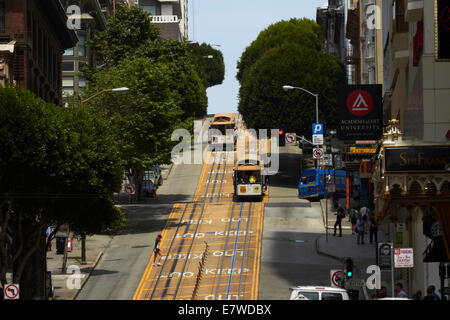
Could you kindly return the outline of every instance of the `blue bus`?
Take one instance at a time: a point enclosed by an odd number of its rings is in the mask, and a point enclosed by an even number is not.
[[[308,169],[303,171],[299,182],[298,189],[298,194],[299,198],[323,198],[325,186],[324,185],[324,169],[316,169]],[[346,171],[340,170],[326,169],[325,171],[326,179],[327,183],[336,183],[336,192],[339,197],[346,197]]]

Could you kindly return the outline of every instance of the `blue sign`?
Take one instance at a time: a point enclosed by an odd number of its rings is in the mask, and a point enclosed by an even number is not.
[[[312,128],[312,132],[313,136],[315,134],[323,134],[324,128],[323,129],[323,124],[321,123],[313,123]]]

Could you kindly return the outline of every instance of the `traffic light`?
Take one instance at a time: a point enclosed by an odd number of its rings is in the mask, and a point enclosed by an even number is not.
[[[284,130],[280,129],[279,132],[279,137],[278,135],[279,142],[279,146],[285,146],[285,135]]]
[[[344,272],[345,276],[347,279],[352,278],[353,274],[353,260],[350,258],[346,258],[344,262]]]

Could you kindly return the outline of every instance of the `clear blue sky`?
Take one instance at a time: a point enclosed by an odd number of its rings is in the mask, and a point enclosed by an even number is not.
[[[208,114],[223,112],[236,112],[238,104],[239,83],[236,78],[236,65],[245,49],[257,38],[258,34],[270,25],[282,20],[288,20],[292,18],[307,18],[316,20],[316,8],[328,3],[326,0],[221,0],[188,0],[189,40],[196,42],[221,45],[217,49],[221,50],[224,56],[225,68],[225,78],[222,84],[207,89],[208,99]]]

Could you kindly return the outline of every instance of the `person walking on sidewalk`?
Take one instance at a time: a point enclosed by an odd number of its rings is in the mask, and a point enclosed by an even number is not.
[[[359,212],[357,215],[356,227],[357,237],[357,245],[362,244],[364,244],[364,226],[361,214]]]
[[[373,244],[373,240],[375,240],[375,243],[378,243],[377,234],[378,225],[375,219],[375,217],[373,213],[372,212],[370,216],[369,233],[370,239],[370,243]]]
[[[365,234],[367,234],[367,226],[369,218],[369,213],[370,211],[368,207],[364,205],[364,206],[360,208],[359,212],[360,212],[362,217],[364,230]]]
[[[345,213],[343,208],[341,207],[339,207],[336,214],[335,214],[337,217],[334,227],[334,232],[333,236],[336,236],[336,231],[338,225],[339,228],[339,237],[342,237],[342,227],[341,222],[342,224],[342,220],[345,216]]]
[[[154,253],[153,266],[160,265],[162,264],[160,263],[161,257],[161,253],[160,249],[161,235],[158,235],[156,239],[155,238],[155,243],[153,251]],[[158,257],[158,261],[156,264],[156,260]]]

